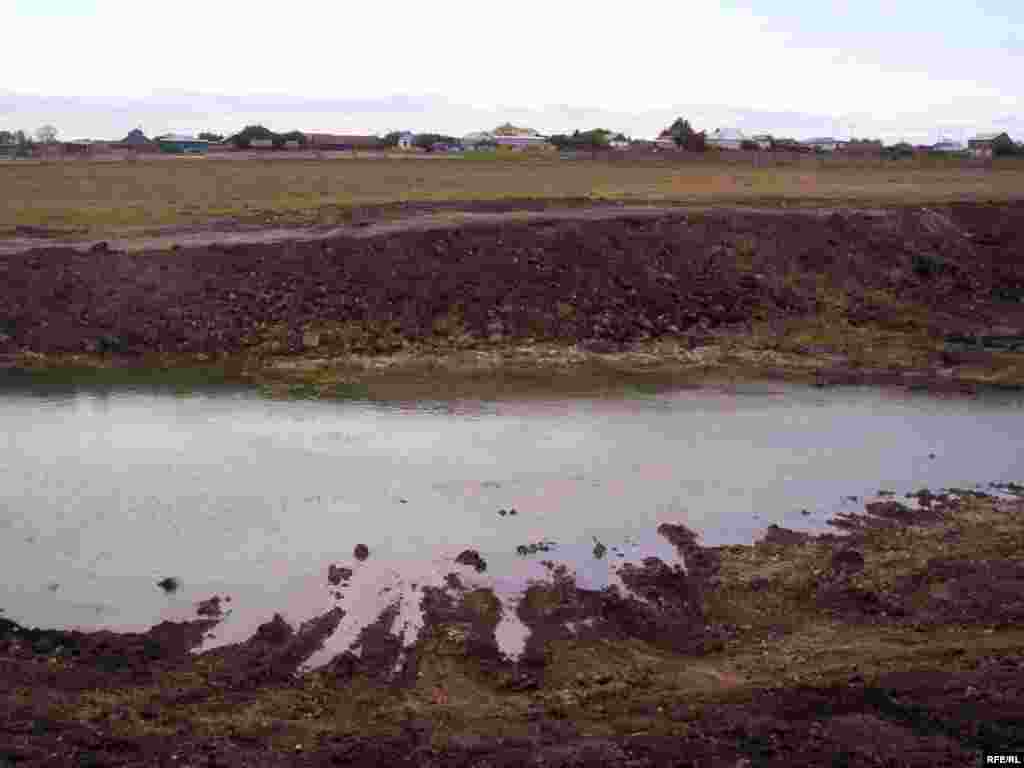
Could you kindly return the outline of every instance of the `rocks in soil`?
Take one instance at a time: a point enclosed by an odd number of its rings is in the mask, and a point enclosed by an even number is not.
[[[347,581],[353,576],[353,570],[350,568],[331,564],[328,569],[328,583],[332,586],[337,586],[343,581]]]
[[[476,550],[468,549],[460,553],[455,559],[456,563],[473,567],[478,572],[482,572],[486,570],[487,566],[486,562],[482,556]]]
[[[538,542],[518,545],[516,549],[517,553],[522,556],[526,556],[535,554],[539,552],[549,552],[557,546],[553,541],[542,541]]]
[[[865,561],[862,553],[853,549],[845,549],[835,552],[832,557],[831,566],[834,573],[852,574],[863,570],[865,565]]]
[[[67,247],[36,249],[0,257],[6,287],[0,322],[19,320],[6,346],[45,353],[78,352],[104,332],[119,337],[117,353],[234,351],[279,342],[281,351],[387,351],[402,341],[446,344],[460,338],[545,339],[579,343],[592,340],[600,351],[615,351],[636,340],[737,324],[757,313],[780,319],[815,312],[818,293],[782,278],[794,272],[822,274],[851,294],[850,315],[853,321],[886,321],[885,310],[864,299],[867,292],[897,293],[903,303],[924,308],[940,305],[951,314],[939,333],[962,332],[967,318],[993,314],[995,303],[1023,296],[1024,272],[1017,258],[1024,230],[1022,207],[1014,203],[995,206],[956,204],[942,214],[957,225],[941,233],[922,225],[917,210],[874,216],[852,214],[837,232],[822,218],[798,212],[742,213],[726,210],[706,212],[698,226],[673,212],[639,221],[622,218],[535,223],[510,221],[420,231],[414,227],[379,234],[342,236],[325,241],[177,248],[174,260],[156,252],[124,253],[98,248],[89,254]],[[757,243],[754,275],[736,263],[739,238]],[[253,327],[276,328],[291,327],[289,339],[253,338]],[[458,302],[459,320],[435,335],[436,320],[449,317]],[[983,333],[1018,345],[1020,333],[997,333],[993,327]],[[332,325],[357,331],[339,342]]]
[[[197,614],[201,616],[214,617],[220,617],[222,614],[221,599],[218,595],[200,602],[197,609]]]
[[[167,577],[158,582],[157,585],[167,593],[175,593],[181,586],[181,581],[175,577]]]

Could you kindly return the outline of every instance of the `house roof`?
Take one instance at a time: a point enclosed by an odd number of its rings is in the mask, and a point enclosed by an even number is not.
[[[996,132],[992,133],[981,133],[969,140],[974,141],[993,141],[997,139],[1002,136],[1007,135],[1006,132]]]
[[[492,133],[496,136],[524,136],[540,137],[540,133],[535,130],[528,128],[515,126],[510,123],[506,123],[495,128]]]
[[[137,128],[130,131],[121,143],[136,145],[150,144],[151,142],[139,128]]]
[[[838,143],[837,139],[830,137],[816,137],[808,139],[803,142],[805,144],[829,144]]]

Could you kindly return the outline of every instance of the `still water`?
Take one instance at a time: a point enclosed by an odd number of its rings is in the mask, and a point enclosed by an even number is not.
[[[672,561],[675,553],[654,531],[661,522],[684,522],[710,544],[750,542],[771,522],[812,531],[837,511],[851,511],[882,488],[902,493],[924,487],[965,487],[1024,479],[1024,411],[1019,395],[945,399],[865,388],[825,390],[777,384],[697,389],[615,399],[382,403],[362,401],[272,401],[251,391],[223,388],[186,394],[142,389],[48,389],[4,374],[0,388],[0,610],[26,625],[141,630],[162,619],[194,617],[196,602],[215,594],[232,596],[232,612],[217,631],[215,643],[241,639],[276,612],[302,622],[337,603],[325,580],[329,563],[354,566],[357,572],[343,600],[349,635],[392,600],[405,599],[405,620],[415,626],[416,589],[442,580],[459,551],[476,548],[489,564],[486,573],[461,570],[511,601],[527,579],[543,575],[542,558],[568,563],[586,587],[613,584],[617,565],[653,554]],[[556,544],[549,553],[520,557],[516,546],[546,540]],[[182,589],[167,596],[155,584],[167,575],[182,579]],[[372,552],[365,564],[353,561],[352,548],[362,542]],[[517,629],[512,616],[502,624],[512,646]],[[605,558],[594,557],[595,539],[609,548]]]

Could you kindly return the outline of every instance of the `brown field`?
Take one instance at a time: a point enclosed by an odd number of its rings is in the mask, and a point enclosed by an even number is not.
[[[283,224],[333,224],[349,220],[354,208],[399,202],[444,203],[467,201],[550,201],[611,200],[636,203],[812,205],[819,204],[892,205],[974,200],[1006,200],[1024,195],[1024,163],[1009,161],[983,165],[935,160],[897,161],[863,160],[846,163],[805,157],[798,164],[766,167],[704,159],[681,161],[624,158],[570,161],[519,156],[516,160],[449,158],[445,159],[249,160],[198,158],[166,158],[119,162],[17,162],[0,165],[0,195],[7,203],[0,211],[0,234],[13,234],[17,226],[44,227],[69,234],[102,235],[223,220]]]

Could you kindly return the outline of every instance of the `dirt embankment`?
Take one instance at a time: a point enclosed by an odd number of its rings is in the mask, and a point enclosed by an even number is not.
[[[0,758],[16,765],[274,765],[819,766],[972,766],[981,752],[1007,752],[1024,746],[1024,557],[1024,499],[1002,499],[971,491],[933,494],[924,490],[908,500],[884,499],[834,521],[840,533],[815,536],[775,527],[756,545],[707,548],[685,527],[665,524],[659,530],[686,560],[686,569],[653,557],[619,570],[626,590],[578,588],[571,573],[551,562],[549,579],[528,586],[515,611],[531,633],[520,659],[503,657],[494,638],[504,609],[491,591],[466,587],[454,571],[441,588],[423,588],[422,607],[427,621],[411,646],[404,647],[391,608],[361,632],[353,648],[314,672],[300,669],[344,618],[338,607],[296,629],[276,616],[245,642],[194,655],[189,653],[218,619],[160,625],[142,636],[33,630],[0,620]]]
[[[1024,319],[1024,204],[962,204],[933,209],[813,212],[707,210],[560,218],[400,226],[302,243],[229,244],[125,254],[98,244],[87,252],[57,246],[0,257],[5,302],[0,307],[0,352],[55,355],[234,354],[256,359],[292,355],[390,354],[403,349],[486,349],[517,343],[582,344],[602,352],[652,340],[693,338],[721,328],[756,330],[780,342],[804,321],[826,321],[846,329],[866,328],[925,341],[934,366],[957,364],[939,356],[946,335],[984,333],[1016,338]]]

